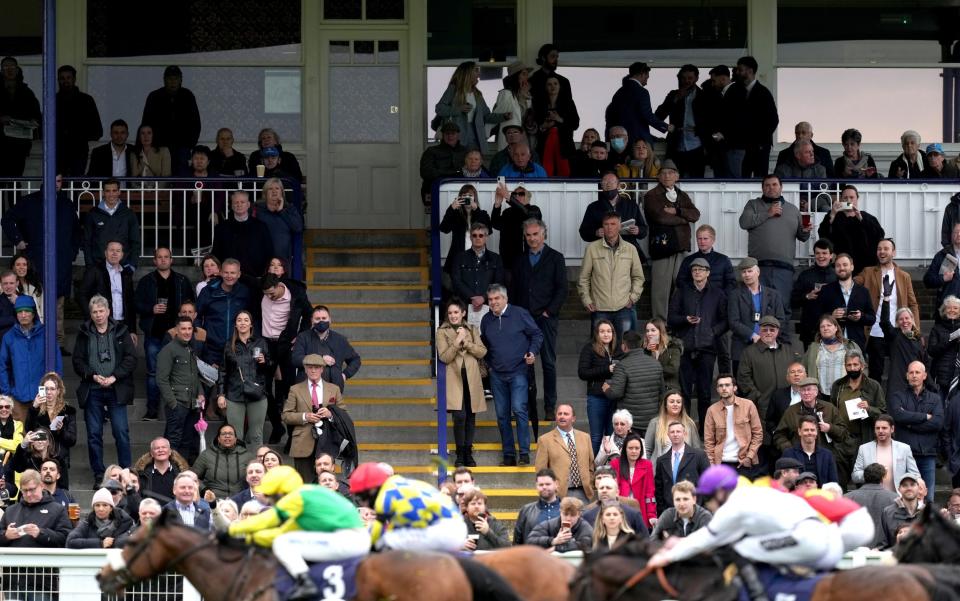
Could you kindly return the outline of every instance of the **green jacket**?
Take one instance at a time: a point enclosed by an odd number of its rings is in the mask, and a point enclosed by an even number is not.
[[[156,380],[163,401],[165,406],[172,409],[178,404],[191,408],[201,390],[200,376],[195,357],[189,345],[175,338],[160,351],[157,357]]]

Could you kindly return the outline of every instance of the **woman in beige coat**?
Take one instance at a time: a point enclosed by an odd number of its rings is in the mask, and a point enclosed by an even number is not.
[[[169,177],[172,173],[171,156],[169,150],[165,147],[154,147],[153,142],[153,128],[147,124],[139,126],[132,159],[132,177]]]
[[[437,334],[437,345],[440,360],[446,364],[446,409],[453,414],[456,455],[455,465],[473,467],[477,466],[472,454],[472,449],[475,427],[475,414],[486,409],[480,370],[480,361],[487,353],[478,329],[465,323],[467,305],[458,298],[452,298],[449,303],[446,312],[447,319],[439,328]]]

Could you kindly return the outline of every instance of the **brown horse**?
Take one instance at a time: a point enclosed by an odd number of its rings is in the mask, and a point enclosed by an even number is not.
[[[641,539],[634,539],[606,553],[587,556],[571,582],[570,601],[658,601],[669,598],[681,600],[734,601],[740,592],[725,576],[725,571],[709,558],[700,557],[659,570],[645,570],[646,561],[660,545]],[[828,574],[816,585],[811,601],[877,601],[932,601],[939,574],[925,566],[876,566]]]
[[[894,556],[902,563],[935,563],[960,564],[960,528],[954,520],[948,519],[930,504],[926,504],[923,509],[920,516],[911,526],[906,536],[894,547]]]
[[[526,545],[521,545],[475,555],[474,560],[489,567],[505,579],[524,601],[566,601],[568,594],[568,583],[576,570],[570,563],[551,554],[542,548]]]
[[[270,551],[238,544],[221,544],[211,535],[180,524],[175,513],[168,510],[159,516],[154,525],[141,527],[129,540],[122,552],[123,566],[115,562],[103,568],[97,577],[103,592],[113,593],[168,570],[176,570],[188,579],[207,601],[276,601],[274,582],[278,564]],[[357,593],[354,601],[419,601],[423,599],[442,601],[472,601],[472,594],[469,582],[455,559],[443,554],[392,551],[368,556],[357,569]]]

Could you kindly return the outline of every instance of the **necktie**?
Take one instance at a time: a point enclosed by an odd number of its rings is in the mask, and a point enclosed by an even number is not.
[[[311,383],[311,397],[313,409],[316,413],[320,406],[320,403],[318,397],[317,387],[317,383]]]
[[[673,464],[672,468],[673,474],[673,482],[675,483],[677,482],[678,470],[682,453],[676,450],[673,454]]]
[[[572,431],[567,433],[566,432],[568,454],[570,458],[571,468],[570,466],[569,487],[572,488],[577,488],[582,486],[582,482],[577,457],[576,448]]]

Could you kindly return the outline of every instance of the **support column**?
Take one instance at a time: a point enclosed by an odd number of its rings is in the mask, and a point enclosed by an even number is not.
[[[519,0],[517,7],[517,19],[518,39],[517,48],[518,58],[526,63],[528,67],[536,68],[535,60],[539,49],[544,43],[553,42],[553,0]]]
[[[775,99],[777,98],[777,3],[766,0],[748,0],[748,34],[747,41],[749,54],[755,58],[759,65],[758,79],[769,88]]]
[[[322,18],[320,2],[303,2],[301,16],[303,36],[302,47],[303,71],[302,75],[303,101],[303,141],[305,153],[307,158],[304,172],[308,183],[308,196],[307,213],[304,217],[305,227],[310,228],[320,227],[321,190],[321,136],[326,134],[327,127],[321,121],[321,102],[323,102],[321,86],[321,68],[322,52],[320,35]]]

